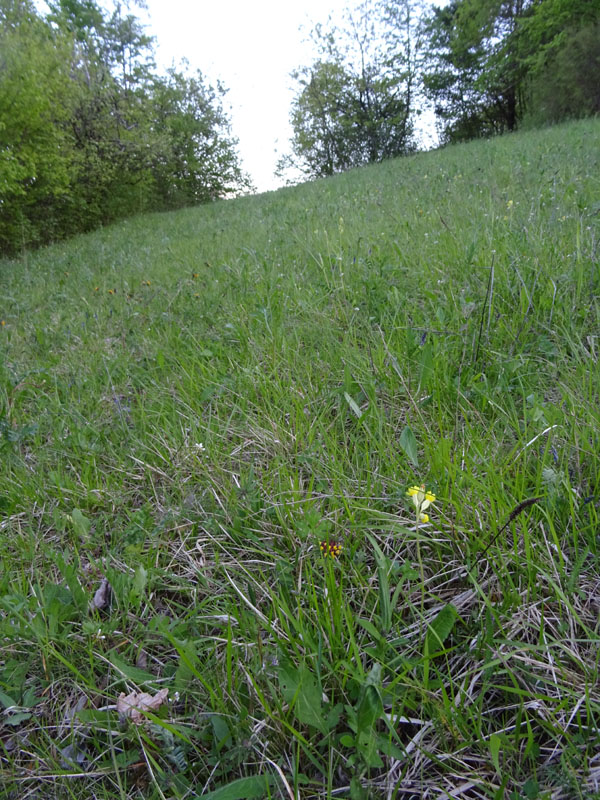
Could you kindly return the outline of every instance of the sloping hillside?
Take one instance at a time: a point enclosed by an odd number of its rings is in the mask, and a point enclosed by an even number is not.
[[[567,798],[600,796],[599,571],[600,445],[600,122],[591,120],[422,154],[297,187],[173,213],[140,217],[0,265],[0,561],[0,782],[4,798],[251,798]]]

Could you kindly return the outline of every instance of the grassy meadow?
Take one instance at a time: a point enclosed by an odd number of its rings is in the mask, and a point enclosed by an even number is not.
[[[600,120],[591,120],[421,154],[296,187],[172,213],[139,217],[0,264],[0,799],[282,798],[286,799],[600,798]]]

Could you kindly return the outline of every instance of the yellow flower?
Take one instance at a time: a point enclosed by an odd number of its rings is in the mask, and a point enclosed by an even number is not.
[[[330,557],[333,559],[339,556],[342,550],[342,545],[337,542],[333,540],[329,542],[323,541],[320,542],[320,549],[325,557]]]
[[[436,498],[435,494],[430,491],[426,490],[425,486],[423,483],[421,486],[413,485],[407,491],[407,495],[411,498],[417,513],[423,523],[429,521],[428,515],[423,513],[431,504],[435,502]]]

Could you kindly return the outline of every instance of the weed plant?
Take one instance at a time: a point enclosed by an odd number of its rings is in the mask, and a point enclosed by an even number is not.
[[[588,121],[473,143],[365,168],[335,178],[169,214],[145,216],[0,264],[0,798],[25,798],[371,798],[553,798],[600,798],[599,564],[600,454],[600,122]],[[123,699],[141,709],[141,693],[156,700],[134,720]]]

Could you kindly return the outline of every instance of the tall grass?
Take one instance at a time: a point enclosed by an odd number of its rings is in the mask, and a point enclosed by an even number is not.
[[[140,217],[0,265],[0,530],[0,797],[121,798],[253,797],[329,798],[600,798],[599,577],[600,439],[600,126],[595,120],[460,146],[354,171],[336,178],[171,214]],[[155,696],[161,688],[170,696],[136,721],[117,699],[135,692]],[[436,496],[424,522],[406,489],[423,485]]]

